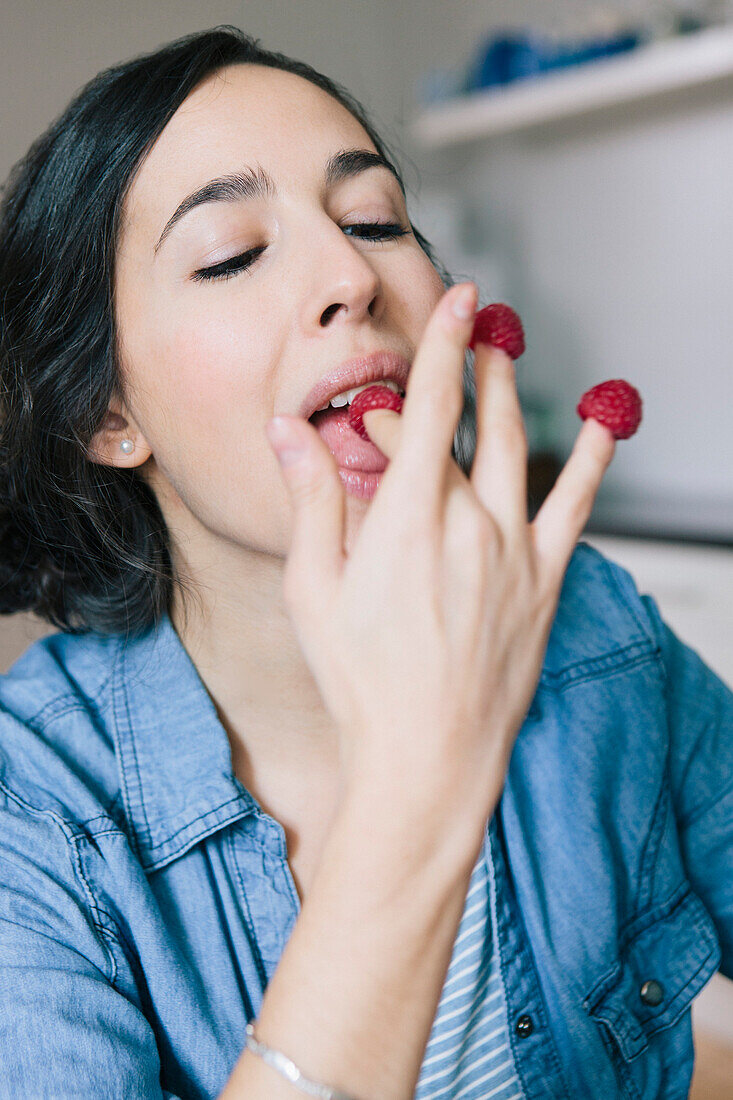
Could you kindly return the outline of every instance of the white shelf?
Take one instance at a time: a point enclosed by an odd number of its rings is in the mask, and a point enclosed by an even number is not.
[[[426,110],[413,122],[413,136],[425,148],[436,148],[518,131],[525,128],[577,115],[599,108],[636,101],[678,89],[689,88],[733,75],[733,26],[720,26],[639,47],[628,53],[585,63],[567,70],[551,71],[502,88],[476,92]]]

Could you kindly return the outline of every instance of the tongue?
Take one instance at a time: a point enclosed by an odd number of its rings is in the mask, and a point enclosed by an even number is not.
[[[388,464],[388,459],[373,443],[362,439],[351,427],[348,417],[349,405],[339,408],[330,407],[324,411],[315,413],[310,419],[336,460],[340,467],[367,472],[383,472]]]

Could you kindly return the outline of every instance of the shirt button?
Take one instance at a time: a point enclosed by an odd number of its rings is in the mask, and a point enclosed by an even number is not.
[[[644,983],[640,990],[640,996],[642,1001],[646,1004],[652,1006],[656,1006],[660,1004],[664,997],[664,991],[662,986],[655,980],[649,980]]]
[[[531,1016],[527,1014],[523,1014],[517,1020],[515,1028],[517,1035],[521,1037],[527,1037],[532,1034],[534,1027],[533,1021]]]

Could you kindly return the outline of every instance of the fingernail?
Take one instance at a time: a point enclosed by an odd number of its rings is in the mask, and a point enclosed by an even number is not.
[[[452,311],[456,317],[462,320],[467,320],[475,314],[476,298],[476,289],[473,283],[461,289],[452,300],[451,305]]]
[[[299,460],[308,448],[299,442],[287,418],[275,417],[266,426],[266,433],[280,463],[287,466]]]

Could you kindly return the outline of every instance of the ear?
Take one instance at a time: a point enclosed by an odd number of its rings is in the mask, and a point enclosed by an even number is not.
[[[141,465],[153,454],[146,440],[126,407],[115,397],[111,401],[103,423],[93,437],[87,452],[89,460],[99,464],[130,468]],[[133,448],[128,454],[120,448],[123,440],[130,440],[133,444]]]

